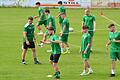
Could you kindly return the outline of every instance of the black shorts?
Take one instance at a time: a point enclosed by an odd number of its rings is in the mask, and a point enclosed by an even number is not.
[[[52,61],[55,63],[58,63],[58,61],[60,57],[61,54],[51,54],[50,59]]]
[[[35,48],[35,43],[34,42],[30,42],[30,45],[27,45],[25,41],[23,44],[23,49],[34,48]]]

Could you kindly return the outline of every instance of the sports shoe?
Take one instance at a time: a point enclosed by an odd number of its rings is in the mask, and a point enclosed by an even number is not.
[[[52,52],[52,49],[46,51],[49,53]]]
[[[83,72],[79,75],[83,76],[86,75],[86,74],[87,73]]]
[[[115,74],[110,74],[110,77],[115,77]]]
[[[22,61],[22,64],[26,64],[25,61]]]
[[[55,79],[60,79],[60,71],[59,71],[55,73],[54,76]]]
[[[37,35],[42,36],[44,33],[42,31],[39,33],[37,33]]]
[[[38,44],[38,46],[43,47],[45,45],[42,43],[40,44]]]
[[[42,64],[38,61],[34,61],[34,64]]]
[[[91,69],[90,72],[89,70],[87,74],[92,74],[93,72]]]

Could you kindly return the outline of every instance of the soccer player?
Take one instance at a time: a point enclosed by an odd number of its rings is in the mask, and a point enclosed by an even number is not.
[[[46,41],[42,41],[42,42],[47,44],[51,44],[52,49],[52,53],[50,57],[50,62],[55,72],[54,77],[58,79],[60,78],[60,72],[58,66],[58,61],[60,57],[61,53],[60,42],[59,37],[56,35],[53,27],[49,27],[48,29],[48,33],[50,36],[50,40]]]
[[[59,13],[57,17],[59,17],[59,23],[62,30],[62,24],[63,20],[60,15],[63,13],[67,14],[66,13],[66,10],[64,6],[62,5],[62,1],[60,1],[58,2],[59,8]]]
[[[89,56],[90,58],[90,54],[91,40],[91,36],[88,32],[88,27],[87,26],[83,26],[82,30],[83,28],[82,40],[81,49],[82,57],[84,61],[84,69],[82,73],[80,74],[81,76],[86,75],[86,71],[88,67],[88,74],[91,74],[93,72],[88,62]]]
[[[91,35],[91,46],[92,46],[92,39],[94,35],[94,32],[96,32],[96,22],[95,22],[95,17],[91,15],[90,10],[88,9],[85,10],[85,16],[83,17],[82,26],[88,26],[88,32]],[[92,49],[92,48],[91,48]],[[91,50],[92,51],[92,50]]]
[[[48,28],[52,27],[54,30],[54,32],[56,32],[56,28],[54,16],[53,17],[50,13],[50,10],[46,9],[45,12],[45,13],[48,17],[47,18],[47,28]],[[49,34],[48,35],[48,30],[47,30],[43,37],[43,40],[46,41],[47,37]],[[43,43],[41,43],[40,46],[43,46]],[[50,52],[52,51],[47,51]]]
[[[107,44],[106,45],[107,48],[110,44],[111,45],[110,48],[110,58],[112,62],[111,71],[111,75],[109,76],[114,77],[115,75],[115,64],[116,66],[115,61],[116,63],[117,59],[120,60],[120,32],[117,32],[115,28],[115,25],[113,24],[111,24],[108,26],[109,30],[109,40]]]
[[[62,26],[62,30],[60,35],[61,37],[60,36],[61,40],[61,53],[66,54],[64,53],[70,53],[68,42],[69,30],[69,19],[68,21],[67,17],[65,13],[61,13],[61,18],[63,19]],[[66,46],[66,52],[65,51],[64,47],[65,49],[64,43]]]
[[[35,36],[34,35],[34,30],[33,17],[28,17],[28,23],[24,26],[23,37],[23,45],[22,58],[22,63],[25,64],[25,60],[27,49],[30,48],[32,49],[32,53],[34,58],[34,64],[38,64],[39,63],[36,56],[36,53],[34,40],[36,40]]]
[[[45,14],[44,9],[43,7],[42,9],[40,2],[36,2],[36,6],[38,7],[38,13],[39,15],[38,16],[34,16],[35,20],[37,17],[38,19],[37,27],[39,31],[40,29],[40,33],[37,34],[42,35],[43,35],[43,32],[41,28],[41,26],[43,23],[46,28],[47,28],[47,23]]]

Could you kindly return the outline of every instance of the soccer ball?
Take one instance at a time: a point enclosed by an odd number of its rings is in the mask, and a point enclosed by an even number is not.
[[[71,26],[69,29],[69,32],[74,32],[74,30]]]

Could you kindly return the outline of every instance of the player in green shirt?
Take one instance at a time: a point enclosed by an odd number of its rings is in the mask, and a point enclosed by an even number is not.
[[[94,32],[96,32],[96,26],[95,17],[91,15],[90,11],[91,10],[87,9],[85,11],[85,16],[83,17],[82,26],[86,25],[87,27],[88,25],[88,32],[91,36],[91,46],[92,44],[92,39],[94,35]]]
[[[115,28],[115,25],[113,24],[111,24],[108,26],[109,30],[109,40],[107,44],[106,45],[107,48],[110,44],[111,45],[110,48],[110,58],[112,62],[112,64],[111,75],[109,76],[114,77],[115,75],[115,63],[117,59],[120,60],[120,32],[117,32]]]
[[[61,35],[60,39],[61,37],[61,50],[63,54],[68,53],[70,53],[68,42],[69,30],[69,19],[68,21],[67,17],[65,13],[62,13],[61,16],[63,20],[62,25],[62,29],[60,37]],[[66,46],[66,52],[63,51],[65,51],[64,47],[64,43]]]
[[[82,40],[81,49],[82,57],[84,60],[84,69],[82,73],[80,74],[81,76],[86,75],[86,70],[88,67],[88,74],[91,74],[93,72],[88,62],[89,56],[90,58],[90,54],[91,40],[91,36],[88,32],[88,27],[87,26],[83,26],[82,30],[83,28]]]
[[[35,45],[33,40],[36,40],[34,35],[34,31],[33,18],[31,17],[28,18],[28,23],[24,26],[23,37],[24,35],[23,40],[23,45],[22,58],[22,63],[25,64],[25,60],[27,49],[30,48],[32,49],[32,51],[34,59],[34,64],[38,64],[40,62],[37,61],[36,54]]]
[[[62,30],[62,24],[63,20],[60,15],[63,13],[67,14],[66,13],[66,10],[64,6],[62,5],[62,1],[60,1],[58,2],[59,8],[59,13],[57,17],[59,17],[59,23]]]
[[[46,8],[45,13],[48,17],[47,18],[47,28],[48,28],[52,27],[54,30],[55,33],[56,31],[55,19],[54,16],[53,16],[50,14],[50,10],[47,9]],[[47,37],[49,34],[48,35],[48,30],[47,30],[43,37],[43,40],[46,41]],[[40,46],[43,46],[43,43],[41,43]]]
[[[35,20],[37,17],[38,19],[37,27],[39,31],[40,29],[40,33],[37,34],[42,35],[43,35],[43,32],[41,28],[41,26],[43,23],[46,28],[47,28],[47,23],[45,14],[44,9],[45,8],[41,7],[40,2],[36,2],[36,6],[38,7],[38,13],[39,15],[38,16],[34,16]]]
[[[50,36],[50,40],[46,41],[42,41],[42,42],[47,44],[51,44],[52,49],[52,53],[50,57],[50,62],[53,67],[53,68],[55,71],[54,77],[58,79],[60,78],[60,72],[58,66],[58,61],[60,57],[61,53],[60,42],[59,37],[56,35],[53,27],[49,27],[48,29],[48,33]]]

